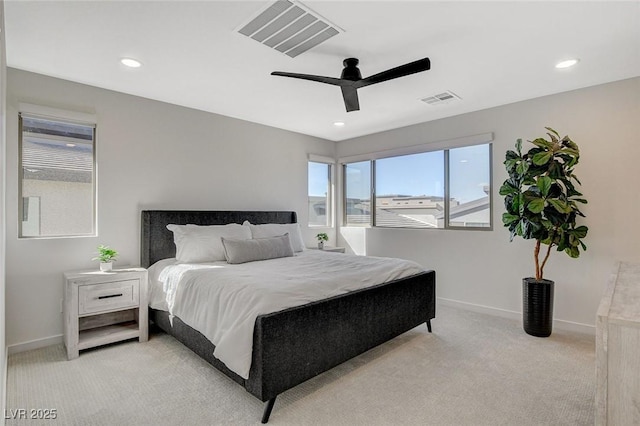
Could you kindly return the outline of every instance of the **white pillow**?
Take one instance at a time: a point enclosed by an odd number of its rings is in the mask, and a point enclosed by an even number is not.
[[[294,252],[302,252],[305,248],[304,242],[302,238],[300,228],[298,223],[284,224],[264,224],[258,225],[250,224],[247,220],[242,225],[249,227],[251,231],[252,238],[266,238],[285,235],[283,234],[288,233],[292,248]]]
[[[188,225],[180,225],[170,224],[166,226],[174,235],[174,240],[176,247],[176,258],[178,263],[197,263],[219,261],[225,261],[224,248],[222,244],[221,237],[243,240],[251,239],[251,232],[244,226],[237,224],[202,226],[190,224]]]
[[[231,264],[236,264],[254,261],[286,257],[292,257],[294,254],[290,243],[288,234],[276,237],[242,240],[230,239],[223,237],[221,239],[224,249],[227,262]]]

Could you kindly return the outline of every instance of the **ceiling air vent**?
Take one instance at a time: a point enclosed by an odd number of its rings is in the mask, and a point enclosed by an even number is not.
[[[241,27],[238,32],[293,58],[325,41],[341,32],[337,27],[299,3],[286,0],[277,0],[249,22]]]
[[[436,105],[448,103],[454,101],[462,99],[454,93],[450,91],[446,91],[441,93],[421,99],[421,101],[431,105]]]

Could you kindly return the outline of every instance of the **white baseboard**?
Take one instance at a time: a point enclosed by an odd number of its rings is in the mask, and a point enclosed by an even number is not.
[[[522,312],[518,312],[464,302],[445,298],[437,297],[437,301],[442,305],[455,307],[471,311],[522,321]],[[574,332],[592,335],[595,336],[595,326],[591,325],[573,322],[564,320],[554,319],[553,324],[554,329]]]
[[[63,342],[63,335],[56,335],[54,336],[48,337],[29,341],[8,346],[8,353],[9,355],[30,350],[49,346],[59,344]]]

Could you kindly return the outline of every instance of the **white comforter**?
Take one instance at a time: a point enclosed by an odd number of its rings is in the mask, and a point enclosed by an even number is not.
[[[308,250],[290,257],[233,265],[222,262],[202,264],[175,264],[175,259],[166,259],[157,263],[150,268],[150,290],[149,305],[153,308],[167,311],[204,335],[216,346],[214,355],[230,369],[247,380],[251,366],[253,331],[256,318],[260,315],[274,312],[389,281],[414,275],[423,272],[424,268],[413,262],[397,259],[359,256]]]

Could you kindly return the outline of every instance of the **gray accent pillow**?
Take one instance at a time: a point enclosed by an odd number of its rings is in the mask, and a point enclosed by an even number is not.
[[[274,237],[243,240],[221,237],[227,262],[231,264],[236,264],[254,261],[293,256],[293,250],[289,238],[289,233],[283,235]]]

